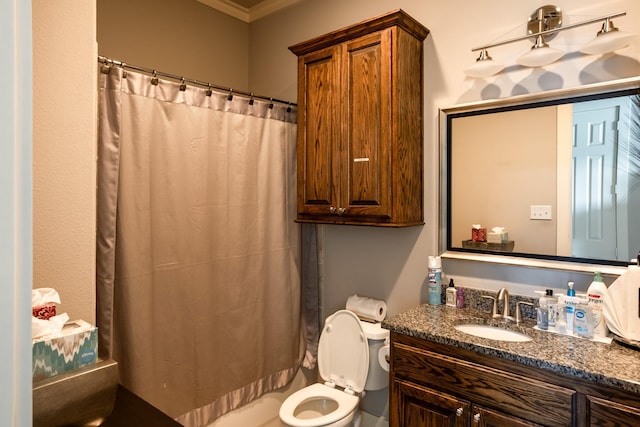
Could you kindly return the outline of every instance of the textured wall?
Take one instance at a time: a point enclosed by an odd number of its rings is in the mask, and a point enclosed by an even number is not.
[[[62,302],[58,312],[67,312],[72,319],[82,319],[91,323],[95,323],[95,258],[96,114],[96,87],[95,1],[67,0],[62,1],[34,0],[33,5],[33,272],[33,288],[52,287],[60,291]]]

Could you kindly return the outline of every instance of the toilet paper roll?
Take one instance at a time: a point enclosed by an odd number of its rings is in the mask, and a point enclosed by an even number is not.
[[[379,322],[385,319],[387,307],[385,302],[367,297],[361,297],[357,295],[352,295],[347,300],[346,305],[346,309],[352,312],[362,319]]]
[[[378,361],[383,370],[389,372],[390,368],[390,345],[381,346],[378,352]]]

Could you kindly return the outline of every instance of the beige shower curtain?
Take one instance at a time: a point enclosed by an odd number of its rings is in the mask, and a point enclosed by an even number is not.
[[[150,76],[114,67],[102,69],[99,87],[98,291],[98,320],[101,355],[119,361],[120,383],[187,426],[206,425],[222,414],[291,381],[304,354],[300,309],[300,230],[295,221],[295,111],[282,105],[236,97],[218,93],[207,96],[207,90],[162,80],[155,86]]]

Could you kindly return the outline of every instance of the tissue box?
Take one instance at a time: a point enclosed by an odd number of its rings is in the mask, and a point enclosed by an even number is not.
[[[33,380],[36,381],[76,369],[83,366],[95,363],[97,359],[97,328],[81,320],[66,323],[59,335],[34,340],[32,350],[32,366]]]
[[[32,307],[32,315],[37,318],[47,320],[52,317],[56,315],[56,307],[55,303],[48,303]]]
[[[490,243],[506,243],[508,240],[508,232],[502,232],[498,233],[494,232],[491,232],[487,233],[487,242]]]
[[[485,242],[486,240],[487,232],[486,228],[474,228],[476,227],[472,228],[472,238],[471,240],[475,242]]]

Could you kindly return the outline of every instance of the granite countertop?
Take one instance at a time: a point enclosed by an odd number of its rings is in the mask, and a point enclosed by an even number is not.
[[[547,370],[640,394],[640,351],[621,345],[614,341],[610,344],[591,341],[587,339],[538,330],[533,320],[527,319],[519,325],[492,318],[489,312],[471,308],[458,309],[442,305],[421,305],[383,321],[382,327],[391,331],[496,357],[526,365]],[[469,323],[497,325],[527,334],[533,340],[528,342],[506,342],[476,337],[456,330],[453,326]]]

